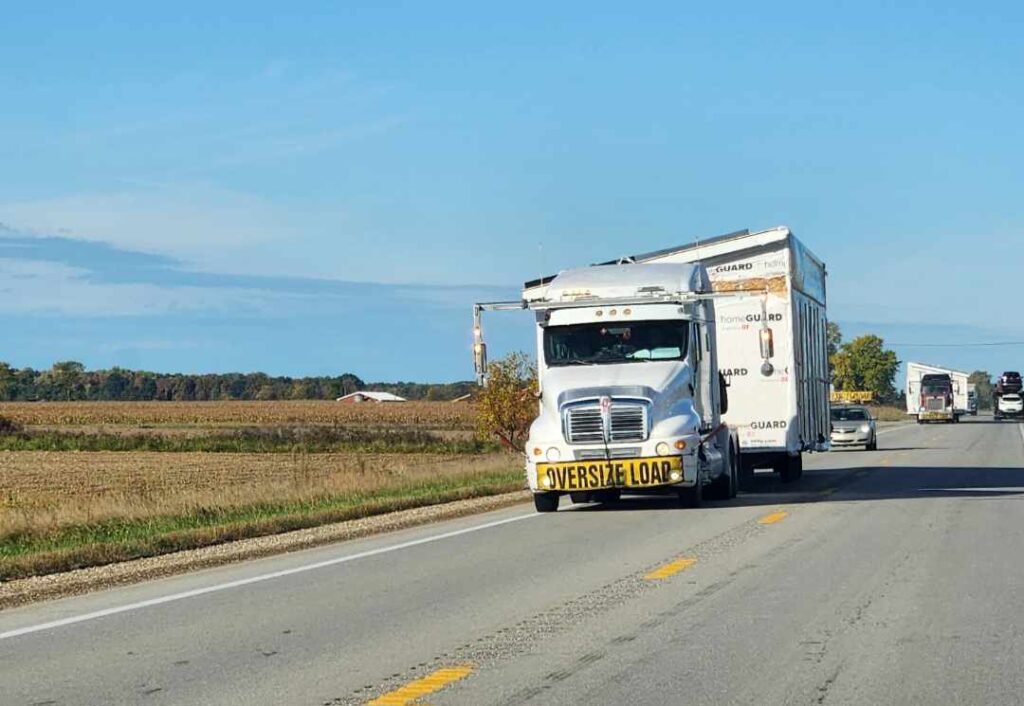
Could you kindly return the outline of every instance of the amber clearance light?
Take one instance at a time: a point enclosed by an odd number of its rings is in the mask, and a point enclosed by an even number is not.
[[[687,444],[685,440],[680,439],[675,442],[674,446],[677,450],[682,451],[687,448]]]

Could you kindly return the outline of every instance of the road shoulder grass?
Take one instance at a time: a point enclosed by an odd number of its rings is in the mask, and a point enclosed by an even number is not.
[[[47,533],[19,532],[0,537],[0,581],[8,581],[217,545],[236,540],[259,537],[443,503],[512,492],[523,488],[522,470],[511,469],[444,479],[425,479],[373,491],[336,494],[299,502],[261,503],[238,507],[200,508],[177,514],[134,519],[117,519],[69,525]]]

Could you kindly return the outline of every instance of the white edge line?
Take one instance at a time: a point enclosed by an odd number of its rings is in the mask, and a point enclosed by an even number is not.
[[[1022,439],[1022,443],[1024,443],[1024,423],[1022,423],[1018,425],[1018,426]]]
[[[0,633],[0,641],[33,633],[49,630],[118,614],[173,602],[307,572],[451,538],[523,520],[541,517],[538,513],[530,513],[397,544],[251,577],[159,597],[6,631]]]

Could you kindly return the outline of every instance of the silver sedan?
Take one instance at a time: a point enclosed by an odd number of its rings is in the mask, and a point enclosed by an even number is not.
[[[877,436],[876,421],[872,416],[868,408],[857,405],[845,405],[831,408],[831,444],[835,447],[862,446],[866,450],[877,450]]]

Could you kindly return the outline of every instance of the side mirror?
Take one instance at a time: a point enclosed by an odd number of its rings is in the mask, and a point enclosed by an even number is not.
[[[729,408],[728,393],[729,382],[727,381],[725,376],[719,371],[720,402],[720,414],[726,414]]]

